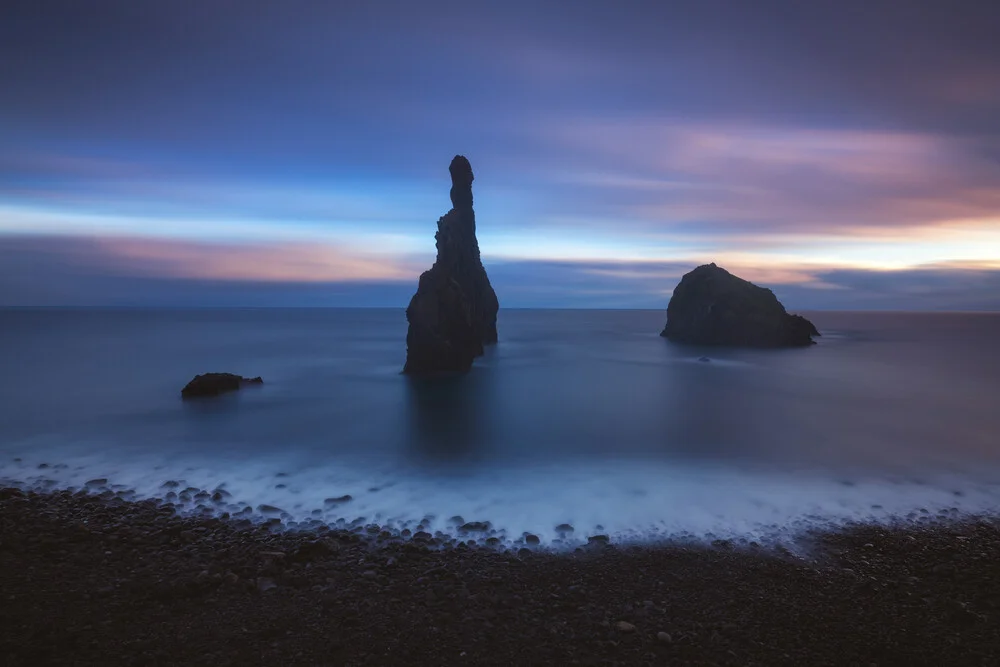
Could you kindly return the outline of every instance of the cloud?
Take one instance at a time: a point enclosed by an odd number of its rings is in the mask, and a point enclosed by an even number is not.
[[[178,242],[144,238],[43,237],[0,236],[0,306],[344,306],[405,307],[415,288],[419,273],[430,261],[408,256],[370,256],[335,247],[266,246]],[[1000,310],[1000,266],[990,262],[945,264],[890,271],[849,269],[813,264],[751,262],[752,258],[729,257],[722,265],[740,276],[769,287],[792,309]],[[484,257],[487,269],[504,307],[665,308],[680,277],[701,261],[604,261],[508,260]]]
[[[975,220],[1000,224],[1000,162],[982,154],[982,144],[964,138],[896,132],[744,124],[714,125],[674,120],[559,120],[541,124],[536,130],[537,139],[553,146],[552,154],[572,154],[572,166],[540,162],[532,165],[538,179],[550,174],[560,188],[552,201],[571,201],[575,210],[587,209],[595,220],[613,218],[638,229],[697,233],[704,236],[788,234],[856,236]]]
[[[93,256],[81,258],[92,265],[97,262],[115,272],[152,277],[210,280],[274,282],[371,282],[408,280],[419,274],[415,263],[408,263],[395,256],[381,256],[324,244],[286,244],[265,246],[253,244],[214,244],[130,238],[94,238]]]
[[[47,272],[122,279],[143,278],[169,280],[270,283],[372,283],[412,281],[419,275],[418,261],[404,256],[379,254],[328,244],[308,244],[207,243],[147,237],[99,236],[0,236],[0,248],[7,260],[3,270],[9,281],[25,282],[27,271],[31,278],[44,281]]]
[[[788,308],[794,310],[951,310],[1000,311],[1000,266],[996,263],[955,263],[894,270],[848,269],[813,264],[797,265],[744,264],[737,260],[720,264],[739,276],[772,289]],[[654,262],[544,261],[491,261],[487,267],[503,306],[534,307],[621,308],[664,309],[680,277],[701,262]]]

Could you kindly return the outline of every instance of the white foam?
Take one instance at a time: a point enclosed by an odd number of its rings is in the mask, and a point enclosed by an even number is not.
[[[400,527],[411,527],[429,515],[436,517],[430,527],[448,532],[450,516],[458,515],[467,521],[488,521],[511,540],[529,531],[547,543],[559,537],[554,527],[565,522],[574,526],[576,539],[599,533],[610,535],[613,541],[677,538],[790,541],[807,529],[835,527],[855,521],[882,523],[945,514],[956,517],[1000,511],[1000,484],[963,475],[941,476],[923,481],[894,478],[859,477],[849,482],[816,472],[777,472],[669,461],[610,461],[564,465],[510,465],[433,471],[385,466],[345,459],[320,463],[276,455],[239,460],[208,456],[179,458],[118,451],[111,457],[89,447],[55,455],[50,448],[44,457],[27,449],[0,463],[0,478],[31,486],[79,488],[95,477],[135,490],[139,497],[162,497],[170,490],[162,488],[167,480],[209,491],[222,487],[233,495],[231,500],[255,507],[264,504],[282,508],[291,522],[319,518],[327,522],[357,519]],[[352,495],[350,503],[330,507],[325,498]]]

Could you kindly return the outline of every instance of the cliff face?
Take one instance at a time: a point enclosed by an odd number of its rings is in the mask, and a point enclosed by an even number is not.
[[[666,326],[661,335],[673,341],[701,345],[753,347],[785,347],[809,345],[813,343],[812,336],[820,336],[813,323],[801,316],[788,314],[771,290],[757,286],[732,274],[712,263],[697,268],[683,276],[668,305]]]
[[[436,236],[437,258],[433,266],[420,277],[417,291],[407,309],[407,357],[403,372],[414,376],[468,371],[474,358],[483,353],[483,345],[497,342],[496,321],[499,303],[481,261],[473,207],[472,184],[474,177],[470,162],[463,156],[455,156],[449,167],[452,181],[451,198],[453,208],[439,220]]]

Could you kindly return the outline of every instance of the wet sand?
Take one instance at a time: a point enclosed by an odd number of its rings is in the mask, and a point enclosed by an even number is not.
[[[70,664],[350,665],[371,664],[624,664],[928,664],[997,664],[1000,649],[1000,524],[990,518],[935,521],[891,529],[867,526],[812,536],[802,552],[730,545],[585,546],[570,553],[457,546],[442,548],[368,528],[293,532],[211,518],[182,517],[156,501],[134,502],[82,492],[39,493],[0,489],[0,655],[7,665]]]

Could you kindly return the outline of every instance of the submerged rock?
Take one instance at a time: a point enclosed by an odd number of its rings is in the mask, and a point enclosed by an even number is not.
[[[181,394],[183,398],[214,396],[227,392],[239,390],[245,384],[263,384],[262,377],[248,378],[229,373],[207,373],[198,375],[194,378],[182,389]]]
[[[666,326],[661,335],[675,342],[703,345],[753,347],[780,347],[805,346],[813,343],[812,337],[820,335],[814,325],[802,316],[788,314],[771,290],[753,284],[734,275],[713,263],[698,267],[683,276],[668,305]]]
[[[407,336],[407,357],[403,372],[415,375],[468,372],[474,358],[483,354],[483,346],[497,342],[496,321],[499,303],[481,261],[473,207],[472,184],[474,177],[470,163],[464,156],[456,156],[450,164],[452,209],[439,220],[436,236],[437,258],[433,266],[421,275],[417,290],[406,311],[409,326]]]

